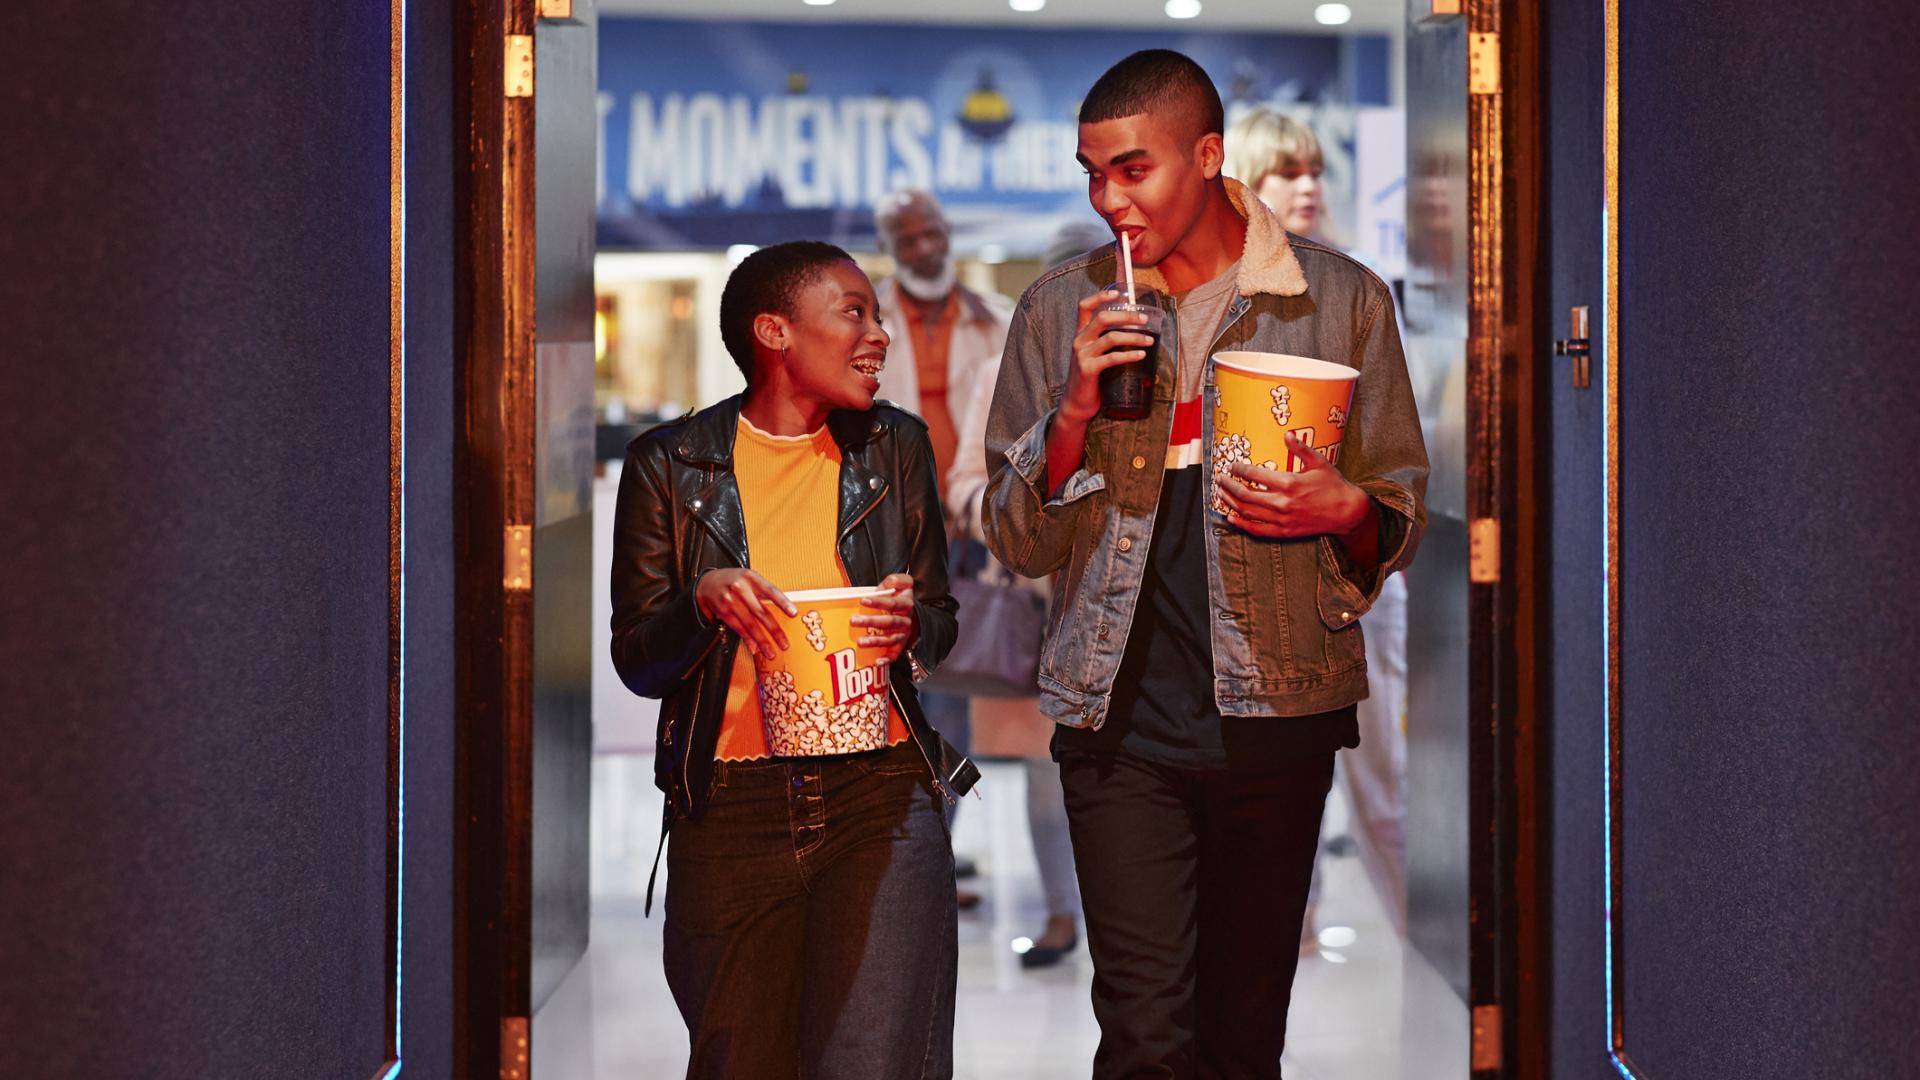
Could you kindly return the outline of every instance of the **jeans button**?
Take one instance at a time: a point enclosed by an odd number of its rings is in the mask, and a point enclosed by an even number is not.
[[[1130,552],[1132,546],[1132,542],[1130,538],[1126,537],[1121,537],[1116,544],[1116,549],[1122,553]]]

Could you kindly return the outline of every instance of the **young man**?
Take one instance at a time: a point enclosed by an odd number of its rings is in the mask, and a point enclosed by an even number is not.
[[[995,554],[1021,574],[1058,574],[1041,670],[1043,707],[1053,719],[1094,966],[1094,1009],[1103,1033],[1093,1075],[1277,1077],[1300,926],[1335,749],[1357,744],[1354,704],[1368,692],[1359,621],[1388,573],[1409,563],[1422,529],[1426,459],[1386,286],[1344,254],[1288,237],[1279,220],[1241,185],[1222,176],[1222,107],[1201,68],[1178,53],[1155,49],[1125,58],[1095,83],[1082,104],[1078,157],[1089,175],[1089,200],[1115,233],[1130,237],[1138,278],[1172,297],[1173,319],[1160,344],[1153,411],[1137,422],[1100,418],[1099,371],[1142,356],[1149,343],[1120,312],[1096,311],[1119,272],[1111,245],[1042,276],[1019,302],[989,419],[983,527]],[[1359,369],[1338,469],[1295,440],[1306,471],[1287,475],[1243,463],[1215,471],[1212,450],[1213,353],[1233,348],[1310,356]]]

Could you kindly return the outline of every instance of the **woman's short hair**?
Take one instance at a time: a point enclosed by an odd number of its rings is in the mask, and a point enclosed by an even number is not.
[[[733,269],[721,294],[719,319],[722,341],[738,367],[751,384],[754,352],[753,321],[761,314],[770,313],[795,318],[795,302],[800,292],[817,281],[825,268],[843,262],[853,262],[850,254],[834,244],[804,240],[785,242],[758,249],[747,256]]]
[[[1302,167],[1323,159],[1320,142],[1308,126],[1272,109],[1259,108],[1248,112],[1231,125],[1225,135],[1223,172],[1256,189],[1267,175]]]

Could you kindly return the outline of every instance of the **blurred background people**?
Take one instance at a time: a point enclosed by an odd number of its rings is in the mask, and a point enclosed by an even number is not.
[[[1025,772],[1027,822],[1047,909],[1046,922],[1038,936],[1025,939],[1020,962],[1025,969],[1052,966],[1074,951],[1079,942],[1080,898],[1058,765],[1051,757],[1050,744],[1054,725],[1040,713],[1037,694],[1023,698],[972,698],[972,722],[977,754],[1020,758]],[[980,523],[980,504],[987,482],[985,428],[1001,361],[997,355],[975,383],[971,397],[960,407],[960,442],[954,465],[946,475],[947,508],[960,542],[985,546]],[[1044,256],[1042,274],[1089,250],[1112,242],[1112,233],[1097,222],[1075,221],[1062,226],[1051,239]],[[1007,578],[1047,600],[1051,582],[1008,574]]]
[[[1330,244],[1322,178],[1326,168],[1320,142],[1310,127],[1271,108],[1255,108],[1230,125],[1225,138],[1225,172],[1246,184],[1266,205],[1280,215],[1288,232]]]
[[[961,410],[982,384],[990,395],[1012,312],[1012,302],[1000,295],[975,291],[959,282],[951,251],[951,227],[937,198],[922,189],[900,189],[883,196],[876,205],[874,217],[878,244],[896,263],[893,272],[876,286],[881,317],[894,337],[878,396],[920,415],[926,421],[939,476],[946,477],[953,466],[960,437],[958,422]],[[971,721],[968,698],[924,687],[921,702],[931,724],[964,754],[972,754]],[[975,874],[975,860],[963,855],[956,857],[956,874],[964,879]],[[957,898],[963,908],[979,904],[979,893],[963,888]],[[950,516],[947,525],[950,540],[964,534]],[[949,823],[960,804],[950,805]]]
[[[1406,928],[1404,815],[1406,804],[1407,588],[1403,577],[1396,573],[1384,584],[1380,597],[1362,621],[1369,678],[1369,696],[1359,703],[1357,717],[1361,740],[1359,748],[1337,757],[1336,769],[1349,803],[1356,850],[1392,924],[1403,935]],[[1340,247],[1329,238],[1323,196],[1324,162],[1320,142],[1310,127],[1273,109],[1261,108],[1247,112],[1230,126],[1225,141],[1225,172],[1245,182],[1283,221],[1288,231],[1332,247]],[[1315,906],[1320,892],[1322,875],[1318,868],[1302,937],[1302,949],[1314,949]]]

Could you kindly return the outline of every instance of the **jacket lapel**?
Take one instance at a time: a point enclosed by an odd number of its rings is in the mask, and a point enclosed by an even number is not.
[[[697,415],[690,422],[690,429],[680,443],[677,454],[685,465],[703,470],[706,478],[683,497],[683,510],[701,525],[721,548],[734,558],[739,567],[749,566],[744,517],[738,486],[732,468],[733,450],[742,399],[737,395]]]
[[[843,541],[852,530],[889,491],[886,478],[866,466],[866,448],[876,433],[870,415],[865,413],[834,413],[828,421],[842,455],[840,475],[837,539]]]

